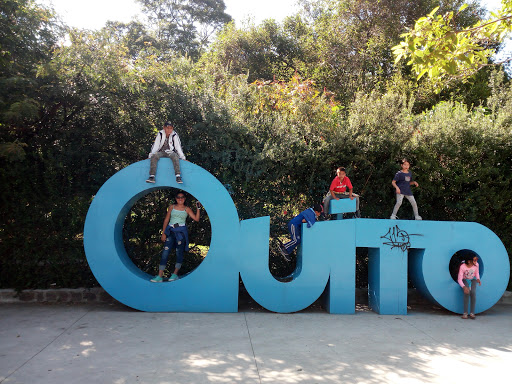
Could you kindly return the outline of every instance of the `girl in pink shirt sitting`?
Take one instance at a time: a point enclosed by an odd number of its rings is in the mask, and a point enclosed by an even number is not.
[[[475,265],[475,259],[478,257],[467,257],[464,263],[465,264],[461,264],[458,275],[458,282],[464,292],[464,312],[462,318],[467,320],[468,316],[468,302],[471,297],[470,313],[469,316],[471,319],[475,319],[476,291],[477,283],[481,285],[478,262]]]

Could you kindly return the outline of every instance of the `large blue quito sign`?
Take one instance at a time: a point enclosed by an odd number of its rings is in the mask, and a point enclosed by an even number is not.
[[[366,247],[369,251],[369,302],[371,309],[381,314],[406,314],[408,276],[422,295],[452,312],[463,313],[462,289],[450,276],[449,261],[457,251],[467,250],[479,255],[482,286],[478,288],[476,312],[482,312],[493,306],[502,296],[509,280],[510,270],[507,252],[501,241],[491,230],[477,223],[371,219],[339,220],[320,222],[309,228],[303,227],[302,245],[299,250],[296,269],[290,282],[280,282],[273,277],[269,270],[269,239],[270,217],[263,217],[240,221],[234,203],[224,186],[206,170],[189,162],[181,162],[184,184],[175,184],[170,159],[159,160],[157,183],[148,185],[145,181],[149,167],[149,159],[131,165],[112,176],[99,190],[88,211],[84,231],[84,246],[89,265],[97,280],[110,295],[125,305],[145,311],[216,312],[238,312],[239,275],[252,298],[268,310],[285,313],[299,311],[309,306],[322,296],[328,313],[350,314],[355,312],[355,289],[356,247]],[[125,218],[136,201],[152,191],[170,187],[181,188],[196,197],[204,206],[210,218],[212,233],[209,252],[198,268],[188,275],[173,282],[157,284],[150,281],[151,276],[138,269],[127,255],[123,242],[122,229]],[[340,200],[331,205],[332,212],[355,211],[355,200]]]

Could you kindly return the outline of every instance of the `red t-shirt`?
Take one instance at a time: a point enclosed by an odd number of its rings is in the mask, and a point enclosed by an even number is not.
[[[347,188],[352,189],[353,187],[351,183],[349,177],[345,176],[342,181],[337,175],[332,182],[330,188],[330,190],[332,190],[336,193],[341,193],[346,192]]]

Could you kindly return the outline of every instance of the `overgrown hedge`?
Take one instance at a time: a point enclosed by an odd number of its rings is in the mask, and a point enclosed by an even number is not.
[[[0,210],[3,219],[0,229],[0,288],[90,287],[97,284],[87,265],[82,245],[83,226],[88,206],[100,186],[119,169],[146,157],[157,129],[167,119],[175,120],[189,160],[205,168],[230,188],[241,219],[271,215],[271,237],[286,235],[285,223],[295,214],[319,201],[327,191],[337,166],[345,166],[357,192],[361,194],[362,217],[388,218],[395,201],[390,181],[398,168],[396,161],[403,156],[410,158],[413,171],[420,186],[415,192],[421,214],[425,220],[476,221],[488,227],[498,235],[512,255],[512,147],[512,90],[499,76],[492,79],[493,92],[485,107],[470,108],[458,102],[443,102],[420,114],[414,114],[414,99],[396,93],[360,95],[348,106],[338,105],[328,93],[319,91],[313,83],[294,77],[288,81],[247,83],[246,77],[206,72],[184,59],[171,59],[159,67],[146,65],[152,58],[129,70],[117,65],[115,54],[103,68],[91,57],[90,68],[74,72],[68,68],[79,68],[71,49],[41,73],[52,97],[41,103],[44,117],[33,124],[27,134],[18,140],[23,156],[1,156],[0,182],[3,187]],[[159,256],[159,231],[170,197],[169,191],[148,196],[134,207],[125,225],[125,244],[135,263],[150,274],[156,272]],[[185,270],[191,270],[201,261],[210,236],[208,219],[193,228],[193,242],[198,245],[189,256]],[[284,276],[293,268],[272,252],[270,266],[274,274]],[[358,283],[365,285],[364,256],[358,265]],[[402,218],[412,217],[409,206],[405,203],[400,212]]]

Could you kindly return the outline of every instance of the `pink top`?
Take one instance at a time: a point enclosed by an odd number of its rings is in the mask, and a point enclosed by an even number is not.
[[[479,270],[478,266],[474,265],[470,267],[469,267],[464,263],[465,264],[461,264],[459,271],[458,278],[458,282],[461,287],[464,288],[465,286],[463,282],[463,279],[473,280],[474,279],[480,280],[479,271]]]

